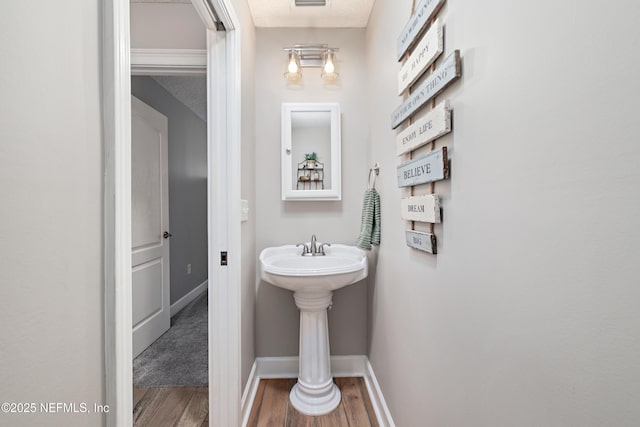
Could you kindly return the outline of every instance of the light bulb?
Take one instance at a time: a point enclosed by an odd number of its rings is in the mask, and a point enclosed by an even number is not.
[[[298,66],[295,60],[295,57],[292,56],[289,62],[288,67],[288,72],[291,73],[297,73],[298,71]]]
[[[325,73],[332,73],[336,70],[335,69],[333,62],[330,57],[327,60],[327,61],[324,66],[324,69]]]

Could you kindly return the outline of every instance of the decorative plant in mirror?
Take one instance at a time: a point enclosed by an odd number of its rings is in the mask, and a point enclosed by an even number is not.
[[[316,166],[317,154],[316,152],[311,152],[313,153],[309,153],[305,154],[305,158],[307,165],[308,168],[313,168]]]

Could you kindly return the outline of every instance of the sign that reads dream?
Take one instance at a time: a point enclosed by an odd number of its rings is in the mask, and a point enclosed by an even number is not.
[[[431,195],[417,196],[401,199],[401,217],[406,220],[413,221],[433,223],[441,223],[439,196],[432,194]]]

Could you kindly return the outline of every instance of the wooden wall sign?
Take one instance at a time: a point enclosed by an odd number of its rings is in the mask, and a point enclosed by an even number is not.
[[[401,217],[406,220],[413,221],[435,223],[441,223],[439,197],[434,194],[429,194],[431,195],[418,196],[401,199]]]
[[[397,153],[395,153],[399,156],[414,150],[451,132],[451,111],[449,107],[449,101],[446,100],[437,105],[422,118],[417,120],[396,136]]]
[[[397,173],[398,187],[404,187],[442,180],[448,178],[449,172],[447,153],[447,147],[442,147],[441,149],[432,151],[425,155],[400,165],[397,169]]]
[[[419,232],[411,230],[406,230],[405,234],[406,238],[406,243],[409,247],[424,251],[433,254],[437,254],[436,238],[434,234],[428,233]]]
[[[403,104],[394,111],[391,118],[392,124],[392,128],[395,129],[422,106],[431,99],[439,94],[443,91],[452,83],[460,77],[461,73],[460,55],[459,50],[454,50],[444,61],[415,91]]]
[[[418,35],[419,35],[426,24],[439,10],[444,3],[445,0],[422,0],[416,8],[409,21],[405,26],[400,35],[397,42],[397,60],[400,61],[405,53],[415,42]]]
[[[443,28],[439,18],[431,26],[416,47],[402,67],[398,76],[398,95],[400,95],[422,75],[425,71],[442,53],[444,48],[443,37]]]

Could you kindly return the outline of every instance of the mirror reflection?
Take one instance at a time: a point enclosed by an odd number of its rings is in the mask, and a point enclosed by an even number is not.
[[[292,182],[294,190],[304,190],[308,189],[319,190],[331,188],[331,116],[329,111],[295,111],[291,113],[292,135],[292,160],[298,164],[292,170]]]

